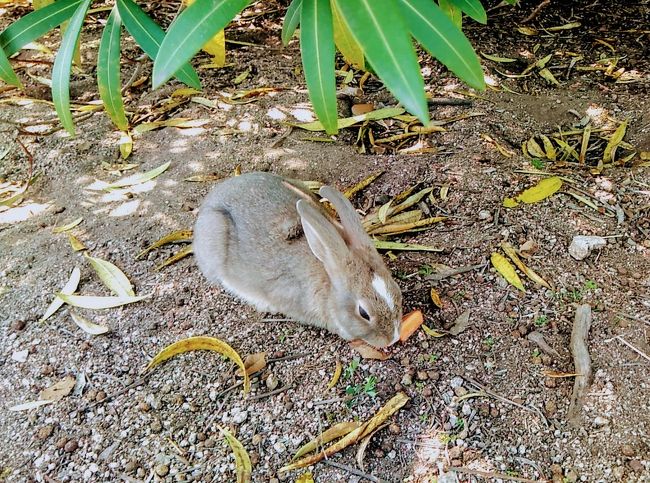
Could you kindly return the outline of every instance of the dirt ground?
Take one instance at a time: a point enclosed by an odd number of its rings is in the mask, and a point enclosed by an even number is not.
[[[78,122],[75,139],[59,131],[34,136],[35,121],[54,118],[52,106],[32,99],[49,99],[48,89],[26,74],[49,77],[50,64],[16,61],[26,92],[0,87],[0,181],[20,182],[28,176],[28,160],[15,139],[22,140],[40,174],[19,206],[0,211],[0,476],[8,481],[235,481],[234,459],[217,426],[228,427],[249,452],[253,465],[252,481],[295,481],[303,471],[277,474],[300,446],[337,422],[368,419],[399,390],[410,400],[370,441],[361,467],[354,447],[310,468],[315,481],[650,481],[650,175],[639,156],[594,175],[587,166],[572,162],[534,164],[522,154],[521,143],[536,135],[584,127],[580,120],[589,115],[595,129],[628,120],[626,140],[638,153],[650,150],[650,5],[622,2],[552,2],[525,26],[541,29],[533,36],[517,31],[538,2],[491,10],[488,27],[466,22],[467,33],[480,52],[517,60],[506,64],[483,59],[484,70],[495,86],[476,97],[431,59],[422,57],[427,88],[434,97],[466,99],[465,105],[431,105],[433,120],[481,113],[446,125],[446,132],[417,136],[403,145],[357,144],[358,127],[345,130],[330,143],[309,140],[325,134],[287,128],[281,121],[300,122],[310,117],[297,43],[280,47],[277,3],[258,4],[227,33],[229,39],[254,45],[229,44],[227,68],[200,72],[211,107],[184,100],[162,117],[208,120],[197,128],[161,128],[136,136],[130,159],[141,173],[171,161],[168,171],[133,190],[111,195],[87,189],[97,180],[114,181],[121,176],[105,168],[119,162],[118,134],[102,112]],[[174,230],[191,228],[200,202],[213,183],[184,181],[201,173],[229,177],[239,164],[243,172],[262,170],[347,188],[375,171],[386,172],[352,200],[356,206],[368,212],[414,184],[434,189],[421,208],[449,218],[431,229],[393,239],[442,248],[441,253],[399,252],[385,258],[404,294],[404,311],[422,309],[428,326],[447,335],[436,339],[420,330],[385,361],[360,360],[346,342],[328,333],[258,313],[204,280],[190,256],[157,272],[155,267],[179,248],[175,244],[135,259],[144,247]],[[109,294],[81,253],[72,251],[66,235],[51,230],[80,217],[84,221],[72,231],[92,256],[107,259],[122,269],[146,301],[109,310],[76,312],[111,329],[107,335],[91,336],[77,328],[65,306],[44,323],[38,321],[75,266],[81,268],[80,294]],[[150,358],[167,344],[194,335],[210,335],[226,341],[243,356],[265,350],[272,362],[253,378],[252,394],[243,398],[232,364],[212,352],[192,352],[167,361],[143,380],[139,377]],[[594,374],[577,420],[567,418],[575,377],[551,377],[553,371],[572,374],[574,366],[569,347],[576,305],[589,303],[594,313],[588,343]],[[525,294],[508,285],[488,263],[504,240],[517,247],[532,240],[538,249],[526,262],[554,286],[552,291],[527,281]],[[91,67],[104,12],[89,20],[82,44],[87,71],[73,75],[72,96],[80,104],[97,98]],[[564,176],[565,188],[543,202],[506,210],[501,203],[539,181],[535,168]],[[137,120],[156,120],[178,83],[150,93],[146,83],[129,89],[127,106]],[[9,411],[9,407],[38,399],[40,392],[68,376],[76,379],[76,389],[58,402],[27,411]],[[341,97],[341,116],[356,102],[392,107],[396,101],[372,79],[362,95]],[[605,236],[608,244],[579,262],[567,250],[575,235]],[[516,77],[530,64],[553,52],[549,66],[560,85],[552,85],[537,74]],[[282,89],[241,104],[226,104],[223,96],[259,87]],[[123,81],[131,76],[139,51],[126,39]],[[397,133],[394,120],[370,124],[375,139]],[[437,281],[439,265],[476,268]],[[455,336],[445,332],[469,309],[469,325]],[[338,360],[345,374],[333,389],[326,388]],[[26,10],[20,6],[3,12],[2,27]],[[176,11],[177,5],[156,4],[162,22]],[[541,334],[552,351],[546,351],[530,340],[530,332]],[[48,58],[45,54],[26,50],[19,59]],[[541,30],[578,21],[582,26],[564,30]],[[430,299],[431,287],[442,296],[442,310]],[[622,68],[630,82],[617,82],[612,74]],[[375,390],[352,391],[366,384],[376,378]],[[569,194],[569,186],[593,207]],[[56,47],[57,33],[43,42]],[[148,60],[140,75],[151,73]]]

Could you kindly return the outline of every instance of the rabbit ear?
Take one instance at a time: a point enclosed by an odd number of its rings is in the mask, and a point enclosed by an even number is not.
[[[322,186],[318,192],[322,197],[327,198],[337,211],[346,236],[351,245],[358,247],[374,247],[374,245],[364,229],[359,216],[350,201],[338,191],[328,186]]]
[[[338,264],[348,252],[347,246],[342,238],[334,227],[321,213],[306,200],[298,200],[296,206],[309,247],[313,253],[325,266],[328,272]]]

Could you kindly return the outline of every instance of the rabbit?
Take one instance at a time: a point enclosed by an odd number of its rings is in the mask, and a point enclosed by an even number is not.
[[[264,312],[282,313],[298,322],[325,329],[349,341],[360,339],[377,348],[386,347],[398,341],[402,312],[402,298],[401,291],[363,228],[359,217],[349,200],[333,188],[324,185],[319,192],[338,212],[340,223],[330,216],[318,200],[302,183],[265,172],[253,172],[227,179],[213,188],[201,205],[194,229],[193,249],[199,269],[210,282],[222,285],[226,290]]]

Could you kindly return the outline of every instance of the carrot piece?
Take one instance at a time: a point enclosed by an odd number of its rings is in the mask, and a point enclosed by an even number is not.
[[[423,324],[424,320],[422,312],[419,310],[415,310],[405,315],[402,319],[400,330],[400,341],[404,342]]]

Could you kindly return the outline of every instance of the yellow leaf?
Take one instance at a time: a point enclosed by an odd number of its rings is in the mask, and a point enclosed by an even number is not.
[[[439,332],[431,328],[424,324],[422,326],[423,331],[428,335],[432,337],[438,338],[443,337],[447,334],[440,332]]]
[[[87,333],[93,335],[100,335],[109,332],[109,328],[92,322],[87,319],[74,311],[70,311],[71,317],[77,326]]]
[[[360,69],[365,70],[365,64],[363,51],[355,39],[344,21],[336,1],[331,1],[333,21],[334,39],[336,46],[343,56],[346,61]]]
[[[83,221],[83,217],[80,217],[65,225],[58,227],[53,228],[53,233],[60,233],[71,230],[73,228],[77,226]]]
[[[237,483],[249,483],[251,480],[252,467],[249,455],[239,440],[238,440],[226,429],[219,425],[218,428],[225,438],[232,450],[235,460],[237,479]]]
[[[482,52],[480,52],[481,56],[482,56],[487,59],[493,61],[493,62],[504,63],[516,62],[517,59],[511,58],[501,57],[489,54]]]
[[[297,478],[295,483],[314,483],[314,481],[313,476],[311,472],[305,472]]]
[[[553,161],[557,160],[556,159],[556,151],[550,139],[545,135],[540,135],[541,138],[543,142],[544,148],[545,153],[547,158]]]
[[[125,159],[129,157],[132,151],[133,147],[133,141],[130,133],[126,132],[122,132],[119,142],[119,148],[122,158]]]
[[[136,260],[137,259],[141,258],[152,250],[158,248],[167,244],[175,243],[192,242],[193,232],[192,230],[177,230],[161,238],[146,248],[136,256]]]
[[[385,224],[390,208],[391,208],[392,200],[380,207],[377,214],[379,220],[381,224]]]
[[[540,158],[544,158],[546,157],[544,152],[537,142],[536,142],[534,138],[530,138],[527,142],[527,149],[530,154],[534,157]]]
[[[176,342],[162,349],[149,363],[145,369],[147,371],[153,368],[162,362],[176,355],[187,352],[197,350],[209,350],[217,352],[227,357],[237,364],[245,372],[245,366],[239,355],[230,345],[216,338],[204,336],[197,336],[184,339]],[[247,374],[244,373],[244,394],[250,390],[250,381]]]
[[[503,206],[506,208],[513,208],[517,206],[518,206],[519,203],[513,198],[505,198],[503,202]]]
[[[356,443],[364,437],[372,432],[408,402],[409,398],[404,393],[399,392],[369,420],[356,429],[351,432],[335,443],[314,455],[307,457],[283,467],[279,471],[284,472],[308,466],[329,457],[351,445]]]
[[[524,203],[529,204],[535,203],[543,200],[549,197],[558,191],[562,186],[562,180],[558,177],[550,177],[541,180],[538,184],[524,191],[519,195],[517,196],[517,200]]]
[[[448,217],[432,217],[408,223],[392,223],[379,226],[370,230],[369,233],[376,235],[385,234],[399,234],[434,224],[446,220]]]
[[[113,189],[126,187],[143,183],[152,179],[158,176],[168,169],[172,162],[167,162],[160,166],[144,173],[137,173],[114,182],[104,187],[103,189],[109,191]]]
[[[538,72],[540,76],[546,80],[549,83],[556,85],[560,85],[559,81],[558,81],[549,69],[545,68],[543,68]]]
[[[337,383],[340,377],[342,370],[342,366],[341,362],[337,359],[334,372],[330,380],[327,385],[328,390],[334,387]]]
[[[76,236],[71,233],[67,233],[69,242],[73,251],[77,252],[82,250],[86,250],[85,246]]]
[[[515,287],[525,293],[525,289],[520,279],[511,263],[504,257],[498,253],[494,252],[491,256],[491,262],[494,267],[505,279],[509,283]]]
[[[206,52],[212,56],[212,65],[218,68],[224,66],[226,62],[225,35],[223,28],[222,29],[209,40],[201,49]]]
[[[591,125],[587,125],[583,132],[580,152],[579,157],[579,163],[585,163],[587,150],[588,148],[591,132]]]
[[[518,256],[514,248],[508,242],[502,242],[501,247],[506,254],[513,262],[530,280],[551,290],[553,289],[548,282],[547,282],[540,276],[530,268],[524,264]]]
[[[266,352],[257,353],[248,355],[244,361],[245,371],[248,376],[265,368],[267,364],[266,357]],[[235,374],[240,377],[243,375],[243,371],[239,368]]]
[[[193,253],[193,245],[188,245],[180,250],[176,253],[168,258],[162,263],[155,267],[155,270],[158,271],[165,267],[177,262],[178,261]]]
[[[69,279],[59,293],[69,295],[73,294],[76,290],[78,286],[80,279],[80,269],[77,267],[75,267],[72,272]],[[56,312],[64,303],[62,299],[57,296],[51,303],[46,310],[43,316],[41,317],[40,322],[43,322]]]
[[[352,421],[350,422],[344,422],[338,423],[324,431],[318,436],[301,447],[296,453],[293,458],[293,461],[303,456],[316,450],[323,445],[344,436],[357,429],[361,426],[361,423],[356,421]]]
[[[442,309],[443,308],[443,304],[439,294],[438,293],[434,288],[430,288],[430,297],[433,303],[438,307]]]
[[[377,250],[388,250],[411,251],[420,251],[435,252],[439,252],[443,251],[443,249],[430,246],[416,244],[406,243],[387,241],[378,240],[374,240],[373,242]]]
[[[97,310],[102,309],[112,308],[140,301],[150,297],[152,295],[139,296],[135,297],[129,296],[93,296],[67,295],[62,293],[58,293],[57,296],[61,298],[65,303],[77,307]]]
[[[103,259],[92,257],[86,254],[85,255],[86,259],[88,260],[99,277],[106,287],[110,289],[116,296],[135,296],[132,285],[124,273],[117,267],[113,264]]]
[[[516,28],[521,33],[528,36],[534,36],[538,34],[537,30],[533,28],[522,26]]]
[[[618,146],[622,142],[626,132],[627,125],[627,121],[623,121],[618,127],[611,137],[604,151],[603,158],[603,162],[606,163],[613,162],[615,157],[615,153]]]

